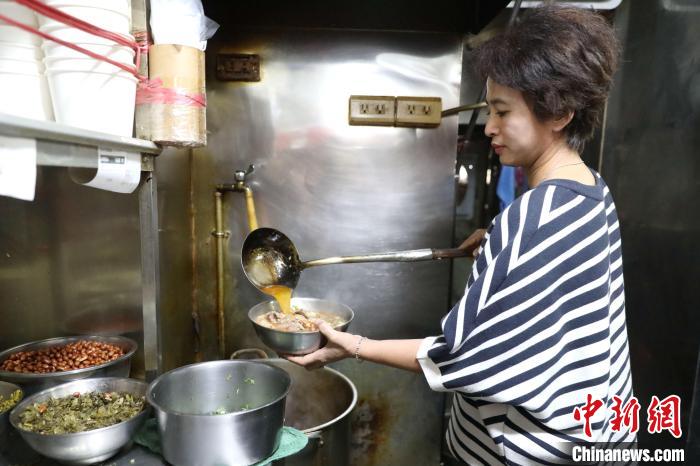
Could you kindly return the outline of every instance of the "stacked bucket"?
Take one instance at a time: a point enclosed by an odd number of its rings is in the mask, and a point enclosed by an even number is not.
[[[50,120],[53,116],[57,122],[81,128],[124,136],[132,136],[137,80],[134,75],[116,66],[77,51],[0,21],[0,112],[32,118]],[[42,32],[133,68],[135,51],[131,48],[100,37],[39,14],[21,5],[5,0],[0,0],[0,13],[14,20],[37,28]],[[97,27],[118,34],[131,41],[131,0],[42,0],[45,4]]]
[[[44,62],[57,122],[86,129],[132,137],[137,80],[134,75],[111,64],[94,58],[49,40],[44,40],[42,47],[44,54]],[[131,28],[131,11],[130,0],[44,0],[47,5],[105,30],[119,34],[132,41],[133,37],[129,35]],[[52,19],[39,15],[40,31],[128,66],[133,66],[135,52],[132,48],[119,45],[112,41],[93,35]]]
[[[52,106],[42,60],[41,37],[0,21],[0,112],[21,117],[43,120],[53,120]],[[30,9],[9,0],[0,0],[0,14],[30,26],[37,27],[37,15]]]

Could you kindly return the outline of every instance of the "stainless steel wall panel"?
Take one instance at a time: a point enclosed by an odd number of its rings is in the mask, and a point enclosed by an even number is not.
[[[56,336],[82,334],[122,334],[142,342],[141,295],[138,202],[137,194],[126,195],[110,193],[72,183],[65,168],[39,167],[35,202],[25,202],[0,196],[0,322],[0,347],[5,348],[28,341]],[[135,374],[143,368],[143,353],[140,349],[134,361]]]
[[[202,339],[207,358],[216,357],[216,337],[213,227],[214,223],[213,185],[232,181],[234,171],[255,163],[256,168],[249,180],[255,196],[260,226],[278,227],[295,241],[303,258],[451,245],[454,201],[454,165],[457,137],[457,118],[447,119],[437,129],[350,127],[346,119],[350,94],[440,96],[445,108],[459,105],[462,45],[459,35],[344,31],[309,31],[227,32],[223,30],[207,47],[207,73],[209,145],[194,151],[192,171],[196,212],[198,303],[202,324]],[[310,269],[304,272],[295,295],[337,300],[351,306],[357,314],[351,330],[375,338],[423,337],[439,332],[439,321],[448,308],[449,263],[436,262],[416,264],[357,264]],[[371,454],[357,459],[356,464],[438,464],[442,429],[442,395],[430,391],[422,376],[371,365],[350,365],[340,365],[358,385],[364,413],[377,423],[355,418],[355,425],[367,424],[363,435],[372,437]],[[242,194],[225,194],[225,214],[231,234],[226,243],[226,351],[261,345],[246,317],[247,309],[267,298],[246,281],[240,266],[240,248],[248,230]],[[260,54],[262,63],[262,80],[258,83],[217,82],[213,68],[219,52]]]

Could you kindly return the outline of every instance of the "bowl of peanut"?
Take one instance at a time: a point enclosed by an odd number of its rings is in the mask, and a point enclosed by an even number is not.
[[[100,377],[129,377],[131,360],[138,347],[136,342],[128,338],[120,336],[75,336],[54,338],[24,344],[0,352],[0,380],[21,386],[26,396],[51,387],[76,380]]]

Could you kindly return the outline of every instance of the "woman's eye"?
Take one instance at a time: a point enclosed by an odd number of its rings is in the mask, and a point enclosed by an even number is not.
[[[496,115],[500,117],[506,116],[505,115],[509,112],[505,111],[499,111],[501,112],[496,112]]]

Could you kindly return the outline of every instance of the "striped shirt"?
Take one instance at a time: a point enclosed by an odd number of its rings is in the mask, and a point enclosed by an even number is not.
[[[559,464],[571,462],[573,442],[589,441],[615,444],[636,439],[623,425],[619,433],[611,429],[612,397],[617,394],[625,403],[633,396],[625,318],[620,231],[613,200],[601,177],[595,171],[596,186],[589,186],[569,180],[549,180],[526,192],[495,218],[487,232],[462,298],[442,320],[443,335],[424,339],[417,356],[429,384],[434,390],[455,392],[446,439],[452,454],[469,464],[507,465]],[[583,421],[574,420],[573,409],[586,403],[588,393],[605,403],[591,418],[592,438],[584,436]]]

